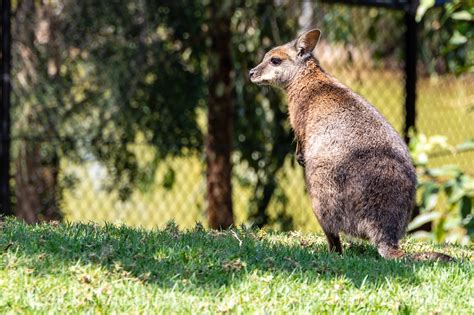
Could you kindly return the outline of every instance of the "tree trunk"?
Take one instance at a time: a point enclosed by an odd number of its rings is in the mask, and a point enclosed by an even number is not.
[[[18,139],[14,154],[15,168],[15,192],[16,198],[15,215],[29,223],[41,221],[61,220],[62,216],[58,204],[58,198],[60,194],[60,187],[58,182],[59,166],[59,158],[53,142],[30,140],[36,137],[50,139],[56,134],[54,120],[48,121],[38,114],[45,105],[37,101],[31,101],[31,95],[40,95],[39,86],[45,78],[41,61],[40,50],[36,47],[43,45],[47,47],[49,61],[54,62],[55,69],[59,69],[59,56],[61,50],[56,41],[57,36],[55,22],[54,8],[46,4],[29,0],[19,2],[15,13],[14,32],[14,43],[17,65],[17,76],[21,76],[24,80],[16,85],[17,94],[21,100],[16,106],[21,107],[21,115],[16,114],[15,127],[25,139]],[[52,72],[48,71],[49,79],[54,80],[57,75],[57,71]]]
[[[16,166],[15,180],[16,204],[16,216],[24,220],[28,223],[33,223],[41,221],[61,220],[61,215],[57,202],[58,188],[59,160],[57,159],[51,161],[44,165],[41,160],[40,149],[40,145],[31,141],[22,141],[19,143],[19,148],[15,162]]]
[[[220,10],[219,5],[210,3],[210,19],[209,32],[212,42],[209,53],[208,114],[208,132],[206,141],[207,179],[207,194],[209,227],[216,229],[228,228],[234,223],[232,205],[232,193],[231,178],[232,166],[230,157],[232,148],[233,130],[233,84],[231,78],[232,65],[231,50],[230,14],[229,9]]]

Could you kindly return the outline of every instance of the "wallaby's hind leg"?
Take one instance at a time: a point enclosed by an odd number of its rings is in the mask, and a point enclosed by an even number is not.
[[[329,252],[330,251],[333,252],[338,252],[336,253],[342,254],[342,248],[339,235],[324,231],[325,234],[327,239]]]
[[[405,253],[399,248],[398,244],[394,245],[383,242],[377,244],[378,253],[384,258],[387,259],[400,259],[404,257]]]

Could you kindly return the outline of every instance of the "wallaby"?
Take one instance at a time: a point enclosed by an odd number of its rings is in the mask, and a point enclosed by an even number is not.
[[[416,174],[405,143],[393,128],[370,103],[334,78],[323,69],[313,53],[320,37],[320,30],[314,29],[303,34],[293,41],[273,49],[266,53],[261,63],[249,72],[251,82],[261,85],[272,85],[283,89],[287,92],[290,123],[294,131],[297,143],[296,156],[299,163],[304,166],[306,184],[312,203],[313,210],[327,238],[329,250],[342,253],[340,233],[370,240],[377,248],[379,254],[386,259],[396,259],[407,257],[417,260],[437,260],[450,261],[451,257],[440,253],[430,252],[408,255],[399,248],[399,241],[404,235],[414,206],[416,189]]]

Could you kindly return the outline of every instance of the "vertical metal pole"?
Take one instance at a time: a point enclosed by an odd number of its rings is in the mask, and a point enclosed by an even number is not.
[[[405,91],[406,95],[405,102],[405,114],[404,137],[406,142],[408,143],[409,139],[408,133],[410,129],[415,129],[416,117],[416,89],[417,75],[416,71],[417,61],[417,30],[418,26],[416,20],[416,12],[419,2],[418,0],[413,0],[405,11],[404,19],[405,25]]]
[[[11,0],[1,0],[2,7],[1,10],[1,23],[2,27],[1,34],[1,91],[0,118],[0,214],[5,215],[9,215],[13,214],[10,202],[10,189],[9,185],[10,177],[10,92],[11,88],[10,75],[11,49]]]

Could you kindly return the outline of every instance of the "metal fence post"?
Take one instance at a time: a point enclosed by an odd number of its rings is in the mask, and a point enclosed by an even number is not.
[[[1,23],[2,27],[1,36],[1,94],[0,117],[0,202],[0,214],[5,215],[9,215],[13,214],[10,202],[10,188],[9,186],[10,176],[10,94],[11,87],[10,76],[11,42],[11,0],[1,0],[2,8]]]
[[[417,64],[417,30],[418,26],[416,20],[416,12],[419,2],[418,0],[413,0],[406,9],[404,14],[405,32],[405,76],[405,91],[406,95],[405,102],[405,114],[404,137],[407,144],[409,140],[409,130],[416,127],[416,90],[417,74],[416,70]]]

